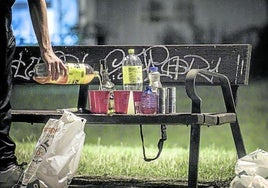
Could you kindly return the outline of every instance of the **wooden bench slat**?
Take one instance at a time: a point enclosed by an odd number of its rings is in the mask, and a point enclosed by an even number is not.
[[[204,114],[204,124],[209,125],[222,125],[222,124],[235,122],[237,119],[237,117],[235,113],[219,113],[215,114]]]
[[[185,113],[165,114],[147,115],[139,114],[141,115],[114,114],[110,115],[96,114],[83,113],[75,112],[76,115],[86,119],[88,124],[141,124],[139,123],[146,124],[195,124],[218,125],[222,125],[220,124],[235,122],[236,120],[236,114],[234,113],[206,114],[203,113],[199,114]],[[62,112],[54,110],[12,110],[13,122],[43,123],[47,122],[49,118],[59,119],[62,115]]]
[[[149,66],[157,66],[162,75],[161,80],[164,83],[172,84],[173,85],[184,84],[186,75],[189,70],[196,68],[219,73],[226,75],[232,84],[247,85],[248,83],[251,45],[245,44],[211,44],[201,45],[195,44],[197,45],[175,45],[131,46],[119,45],[113,46],[109,45],[85,46],[53,46],[55,53],[64,61],[86,63],[92,66],[96,71],[100,70],[99,60],[106,59],[110,78],[117,85],[122,84],[122,72],[121,70],[122,62],[126,55],[129,48],[134,48],[136,53],[141,60],[144,66],[144,81],[148,78]],[[34,82],[32,79],[34,65],[40,62],[40,51],[38,46],[18,46],[15,53],[14,60],[12,64],[13,80],[14,83],[27,83]],[[216,84],[220,81],[211,77],[200,77],[195,81],[199,84],[203,84],[207,85],[212,83]],[[96,78],[92,82],[98,85],[99,83]]]
[[[204,118],[203,114],[180,113],[172,114],[165,114],[147,115],[139,114],[141,115],[114,114],[110,115],[98,114],[82,113],[76,112],[75,114],[78,116],[86,119],[88,124],[166,124],[200,124],[204,123]],[[20,122],[39,123],[43,123],[47,122],[49,118],[59,119],[63,113],[55,110],[12,110],[12,114],[13,122]]]

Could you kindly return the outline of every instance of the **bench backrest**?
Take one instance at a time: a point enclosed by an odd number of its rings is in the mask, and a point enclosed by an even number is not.
[[[248,84],[250,63],[251,46],[246,44],[235,44],[233,45],[223,44],[217,45],[169,45],[139,46],[67,46],[55,46],[54,49],[57,55],[65,62],[72,62],[87,63],[91,65],[95,70],[99,71],[100,67],[99,61],[106,58],[110,77],[114,83],[118,85],[122,84],[122,73],[121,68],[123,60],[126,55],[129,48],[134,48],[137,55],[139,56],[143,63],[144,81],[148,81],[148,75],[149,67],[153,66],[157,66],[161,75],[161,82],[172,85],[177,84],[183,84],[185,81],[185,77],[188,71],[195,68],[208,70],[214,72],[222,73],[228,77],[232,85],[243,85]],[[35,46],[21,46],[16,48],[15,57],[12,64],[13,77],[13,81],[15,84],[24,83],[32,83],[33,69],[34,65],[41,61],[39,50],[39,48]],[[196,84],[217,84],[218,80],[205,76],[197,79]]]

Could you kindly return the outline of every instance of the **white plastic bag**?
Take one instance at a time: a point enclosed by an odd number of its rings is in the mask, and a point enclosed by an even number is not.
[[[259,149],[245,156],[237,161],[235,168],[235,172],[237,176],[234,178],[230,185],[231,188],[267,188],[268,186],[268,152],[267,152],[263,150]]]
[[[85,138],[84,128],[86,121],[85,119],[76,116],[70,112],[64,111],[63,115],[59,120],[53,119],[49,119],[44,127],[35,149],[32,160],[29,165],[24,174],[22,182],[22,187],[37,182],[39,185],[39,187],[49,187],[66,188],[69,184],[73,177],[77,169]]]

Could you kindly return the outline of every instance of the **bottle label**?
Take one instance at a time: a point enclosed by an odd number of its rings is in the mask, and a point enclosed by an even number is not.
[[[143,83],[142,70],[142,66],[124,66],[122,67],[123,79],[123,84],[138,84]]]
[[[86,77],[86,68],[84,64],[73,63],[69,63],[71,64],[68,64],[68,70],[69,72],[68,77],[67,84],[84,84],[84,81]]]

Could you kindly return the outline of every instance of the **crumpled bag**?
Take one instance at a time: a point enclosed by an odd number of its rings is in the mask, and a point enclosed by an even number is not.
[[[22,181],[22,187],[27,187],[27,185],[32,185],[36,184],[35,188],[36,187],[66,188],[70,183],[77,169],[81,154],[85,138],[84,125],[85,127],[86,120],[82,118],[76,116],[70,112],[64,111],[63,115],[59,120],[55,119],[49,119],[44,128],[35,148],[32,160],[25,171]]]
[[[236,176],[232,181],[230,185],[231,188],[267,188],[268,186],[268,152],[267,152],[263,150],[259,149],[239,159],[238,160],[236,164],[235,169]]]

